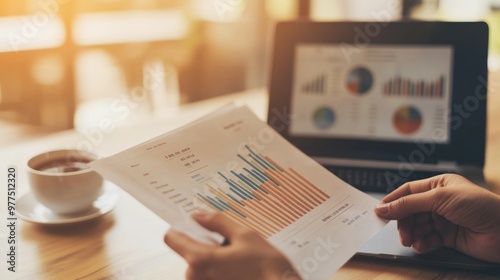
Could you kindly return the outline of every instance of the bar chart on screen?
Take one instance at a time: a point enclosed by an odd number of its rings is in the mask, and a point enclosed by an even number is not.
[[[327,89],[327,74],[323,74],[318,77],[313,79],[314,80],[309,81],[303,85],[302,86],[302,92],[305,94],[310,94],[323,95],[326,93]]]
[[[444,98],[446,82],[444,75],[442,75],[433,81],[416,80],[399,76],[393,78],[389,80],[384,83],[382,91],[384,96],[412,97],[423,98]]]

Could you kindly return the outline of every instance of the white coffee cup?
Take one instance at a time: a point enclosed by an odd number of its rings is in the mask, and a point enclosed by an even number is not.
[[[98,159],[96,155],[88,152],[77,150],[56,150],[37,155],[28,160],[27,167],[28,177],[32,193],[39,203],[56,213],[63,214],[69,214],[83,211],[91,207],[93,203],[103,191],[103,178],[85,163]]]

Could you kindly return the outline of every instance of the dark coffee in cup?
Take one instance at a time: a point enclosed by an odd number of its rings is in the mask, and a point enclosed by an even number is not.
[[[80,158],[70,158],[72,159],[49,160],[38,165],[33,168],[37,170],[45,172],[54,173],[63,173],[74,172],[84,170],[90,168],[87,164],[91,161],[90,159]]]
[[[92,207],[97,198],[102,194],[104,181],[103,177],[93,170],[88,164],[93,160],[98,159],[98,156],[92,153],[81,150],[72,150],[68,149],[50,151],[37,155],[29,159],[26,165],[30,188],[36,200],[41,204],[55,213],[65,214],[81,212]]]

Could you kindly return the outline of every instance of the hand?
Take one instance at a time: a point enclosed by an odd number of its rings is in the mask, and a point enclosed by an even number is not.
[[[385,197],[375,210],[380,217],[393,220],[398,220],[398,227],[402,244],[408,247],[412,246],[416,252],[422,253],[433,247],[445,247],[452,248],[479,259],[487,261],[500,263],[500,196],[494,194],[475,185],[466,179],[458,175],[446,174],[423,180],[407,183]]]
[[[219,233],[225,237],[230,245],[224,246],[218,246],[201,243],[179,232],[171,230],[165,235],[164,242],[188,262],[189,267],[186,273],[186,279],[215,279],[219,280],[228,279],[279,279],[296,280],[300,279],[295,272],[290,262],[277,250],[255,232],[237,223],[220,213],[199,212],[192,216],[198,223],[209,230]]]

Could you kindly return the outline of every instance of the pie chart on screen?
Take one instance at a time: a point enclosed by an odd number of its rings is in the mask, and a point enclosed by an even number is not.
[[[316,110],[315,111],[313,115],[313,120],[314,124],[318,129],[322,129],[323,130],[331,127],[335,122],[335,115],[334,111],[330,108],[326,107],[321,107]]]
[[[359,67],[352,70],[349,74],[347,78],[347,83],[346,85],[349,92],[355,95],[363,95],[367,93],[373,85],[373,76],[371,72],[366,68],[362,67]]]
[[[402,106],[394,113],[393,120],[393,125],[398,132],[399,133],[405,135],[409,135],[413,134],[419,130],[422,125],[422,115],[420,111],[416,107],[412,106]]]

